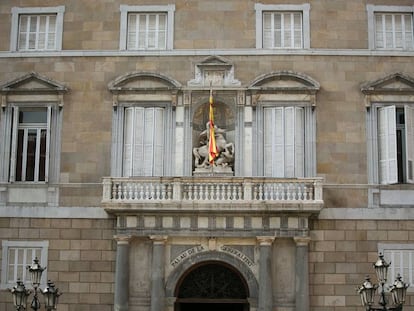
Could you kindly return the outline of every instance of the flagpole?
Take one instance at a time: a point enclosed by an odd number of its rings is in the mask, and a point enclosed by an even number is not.
[[[209,162],[213,169],[214,163],[214,161],[218,155],[217,147],[215,139],[215,131],[214,118],[214,114],[213,101],[214,103],[213,96],[212,84],[210,81],[209,107],[209,153],[208,158],[209,156]]]

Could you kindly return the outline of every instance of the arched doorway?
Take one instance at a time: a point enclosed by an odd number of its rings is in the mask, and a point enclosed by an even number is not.
[[[193,267],[181,278],[176,289],[176,294],[177,300],[175,306],[175,311],[208,311],[212,310],[217,311],[248,311],[249,309],[247,298],[249,296],[248,287],[245,281],[239,272],[229,265],[224,263],[211,261],[211,262],[202,263]]]

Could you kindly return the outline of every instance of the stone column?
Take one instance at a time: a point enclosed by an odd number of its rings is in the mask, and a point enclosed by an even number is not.
[[[129,291],[129,243],[131,239],[131,236],[123,235],[113,237],[117,242],[116,260],[115,277],[114,309],[114,311],[128,311]]]
[[[295,279],[296,307],[296,311],[309,311],[309,267],[308,250],[308,246],[310,241],[310,237],[293,237],[296,244]]]
[[[275,237],[267,236],[263,236],[261,237],[257,237],[259,244],[260,251],[259,268],[259,284],[258,307],[258,311],[271,311],[273,307],[272,286],[272,268],[271,263],[272,247],[271,247]]]
[[[150,311],[164,311],[165,299],[164,274],[165,256],[165,244],[167,240],[167,236],[149,236],[153,241],[152,261],[151,272],[151,298]]]

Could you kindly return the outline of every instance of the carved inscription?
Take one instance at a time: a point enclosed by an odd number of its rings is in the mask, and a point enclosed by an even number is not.
[[[248,257],[240,251],[236,249],[224,245],[220,247],[220,250],[238,258],[250,267],[254,266],[254,262]]]
[[[206,251],[206,250],[203,246],[199,245],[186,250],[180,254],[173,260],[172,260],[170,264],[175,268],[178,265],[184,260],[187,258],[191,257],[191,256],[201,252]]]

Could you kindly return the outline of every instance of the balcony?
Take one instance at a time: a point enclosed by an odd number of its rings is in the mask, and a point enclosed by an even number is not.
[[[323,208],[322,178],[297,178],[287,179],[251,177],[213,177],[143,177],[117,178],[107,177],[103,179],[103,205],[109,211],[115,212],[139,210],[163,209],[168,210],[196,210],[200,211],[207,210],[257,210],[270,210],[274,212],[298,212],[317,213]]]

